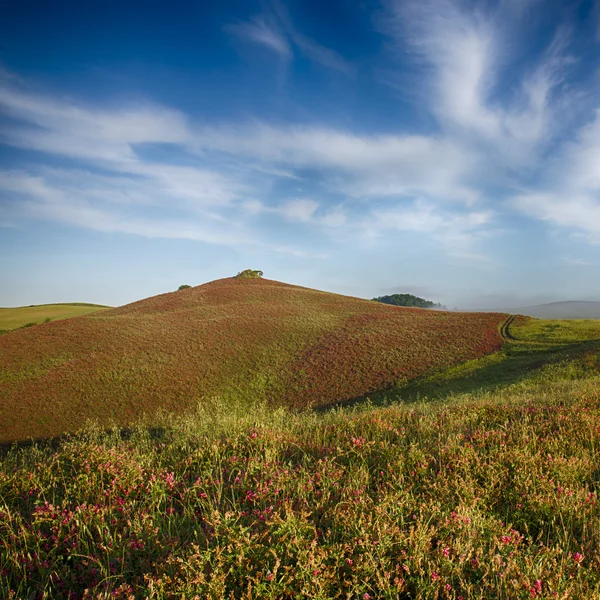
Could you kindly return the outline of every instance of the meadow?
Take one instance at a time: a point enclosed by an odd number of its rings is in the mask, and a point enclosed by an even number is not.
[[[161,409],[181,415],[194,409],[199,399],[218,395],[236,402],[265,401],[272,405],[297,408],[326,407],[497,351],[503,343],[498,328],[506,315],[405,309],[267,280],[229,278],[72,319],[52,322],[0,335],[0,442],[49,437],[75,431],[91,418],[106,427],[128,425]]]
[[[183,416],[168,414],[123,430],[92,427],[59,441],[4,450],[0,462],[0,598],[238,598],[459,599],[600,598],[599,453],[600,443],[600,322],[543,322],[521,319],[511,325],[511,340],[497,353],[425,376],[371,401],[324,412],[277,409],[260,400],[245,403],[222,397],[200,401],[194,414]]]
[[[100,305],[81,303],[67,303],[63,304],[55,304],[35,305],[23,307],[11,308],[0,308],[0,335],[19,328],[28,327],[60,319],[65,319],[87,314],[108,308],[108,307]]]

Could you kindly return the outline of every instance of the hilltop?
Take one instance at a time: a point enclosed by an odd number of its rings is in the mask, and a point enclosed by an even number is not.
[[[154,416],[160,410],[181,413],[194,409],[202,398],[217,396],[233,401],[259,400],[296,409],[330,405],[380,390],[431,372],[491,353],[503,344],[498,329],[505,314],[455,313],[396,307],[263,279],[243,280],[228,278],[79,317],[10,332],[0,337],[0,442],[51,436],[77,430],[90,418],[102,425],[126,425],[144,415]]]

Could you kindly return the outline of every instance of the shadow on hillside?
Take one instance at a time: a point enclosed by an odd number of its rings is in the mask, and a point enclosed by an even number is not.
[[[56,436],[49,437],[31,438],[24,440],[16,440],[8,442],[0,442],[0,454],[5,454],[11,450],[36,446],[56,450],[63,444],[71,439],[76,439],[79,441],[86,438],[86,432],[82,432],[68,433]],[[130,439],[136,430],[130,427],[114,428],[102,429],[101,434],[114,437],[118,440],[125,441]],[[144,430],[150,439],[156,441],[165,441],[167,438],[167,429],[164,427],[149,427]],[[94,436],[98,436],[99,432],[95,431],[88,439],[92,440]]]
[[[434,400],[442,400],[456,394],[469,394],[490,392],[522,381],[530,377],[537,371],[549,365],[580,358],[589,353],[600,354],[600,340],[589,340],[567,343],[509,342],[495,357],[499,359],[491,363],[484,358],[479,360],[480,366],[474,361],[472,369],[466,370],[459,366],[402,385],[344,401],[332,406],[319,409],[319,412],[342,407],[357,406],[368,401],[375,406],[381,406],[391,402],[412,402],[425,399]],[[594,369],[600,368],[600,364],[596,363]]]

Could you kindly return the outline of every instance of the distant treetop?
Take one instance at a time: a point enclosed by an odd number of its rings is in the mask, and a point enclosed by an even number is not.
[[[259,270],[246,269],[246,270],[239,272],[236,276],[236,278],[240,279],[253,278],[261,278],[263,275],[263,271]]]
[[[445,308],[442,304],[429,301],[411,294],[392,294],[394,295],[389,295],[373,298],[374,301],[396,306],[427,308],[436,308],[440,309]]]
[[[190,288],[192,286],[185,284],[178,286],[178,291]]]

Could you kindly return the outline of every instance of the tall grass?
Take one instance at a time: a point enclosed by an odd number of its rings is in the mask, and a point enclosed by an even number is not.
[[[455,397],[450,401],[298,414],[257,405],[240,409],[218,400],[200,405],[197,414],[184,418],[164,417],[162,428],[140,426],[124,433],[92,429],[62,442],[57,448],[38,446],[7,451],[0,462],[0,598],[464,598],[600,598],[600,509],[598,505],[600,429],[600,379],[588,380],[513,387],[503,392]]]

